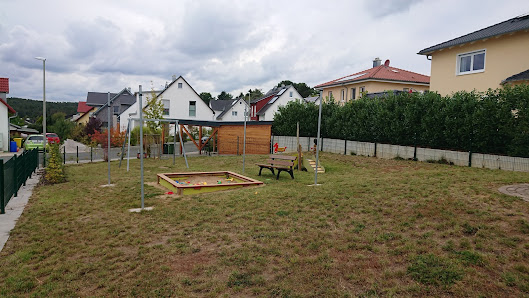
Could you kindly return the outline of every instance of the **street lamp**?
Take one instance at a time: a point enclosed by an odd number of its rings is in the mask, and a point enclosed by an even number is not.
[[[42,121],[43,126],[44,144],[45,151],[46,149],[47,140],[46,133],[46,101],[45,82],[45,66],[46,58],[40,57],[35,57],[35,59],[40,60],[43,62],[43,123]],[[45,152],[44,154],[43,167],[45,167]]]

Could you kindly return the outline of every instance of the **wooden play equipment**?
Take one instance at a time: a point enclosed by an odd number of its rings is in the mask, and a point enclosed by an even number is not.
[[[180,195],[198,194],[240,188],[244,187],[262,185],[263,182],[229,171],[219,171],[215,172],[200,172],[178,173],[169,173],[157,174],[158,183],[174,193]]]
[[[283,170],[289,173],[292,179],[294,179],[293,170],[297,157],[293,156],[283,155],[272,154],[266,162],[266,163],[257,164],[260,168],[259,172],[259,176],[261,176],[262,169],[265,168],[271,170],[272,174],[275,176],[274,169],[278,170],[276,179],[279,179],[280,174]]]

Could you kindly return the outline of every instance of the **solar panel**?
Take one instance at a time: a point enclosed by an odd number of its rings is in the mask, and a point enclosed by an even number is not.
[[[283,94],[286,90],[287,89],[281,89],[283,90],[279,91],[277,95],[278,95],[278,96]]]
[[[269,104],[271,104],[275,102],[279,97],[277,96],[273,97],[269,102]]]

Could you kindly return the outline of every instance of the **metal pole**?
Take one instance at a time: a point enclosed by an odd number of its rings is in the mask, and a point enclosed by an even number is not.
[[[130,151],[131,133],[131,120],[129,117],[128,124],[128,141],[127,158],[127,172],[129,171],[130,157]]]
[[[322,96],[322,90],[320,90],[320,98],[319,107],[318,120],[317,139],[319,142],[320,138],[321,124],[322,104],[323,99]],[[317,178],[319,162],[319,152],[317,144],[316,147],[316,159],[315,170],[314,185],[317,185]]]
[[[174,127],[173,145],[173,165],[175,165],[176,149],[176,142],[177,128],[176,121]]]
[[[107,150],[108,170],[108,185],[112,184],[111,183],[110,164],[110,143],[111,123],[111,119],[110,115],[111,111],[110,102],[110,92],[108,92],[107,95],[107,121],[108,119],[107,132],[108,135],[107,140]]]
[[[65,145],[63,148],[63,164],[67,163],[66,162],[66,156],[65,153],[66,155],[65,149]]]
[[[76,148],[76,162],[79,163],[79,149],[77,145]]]
[[[140,128],[140,157],[141,185],[141,209],[143,212],[144,206],[144,166],[143,145],[143,122],[142,101],[142,87],[143,86],[139,85],[139,112],[140,124],[139,122]]]
[[[45,65],[46,59],[41,60],[43,61],[43,125],[44,145],[44,152],[43,167],[45,167],[46,155],[46,147],[47,143],[46,130],[46,100],[45,81]]]
[[[245,170],[245,157],[246,139],[246,129],[247,107],[246,102],[245,102],[244,117],[244,128],[243,151],[243,166],[242,171],[244,174]],[[245,100],[245,98],[244,97],[243,100],[244,102]],[[249,97],[250,99],[250,96]]]

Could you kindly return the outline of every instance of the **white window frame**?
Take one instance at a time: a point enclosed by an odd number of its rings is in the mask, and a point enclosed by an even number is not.
[[[170,115],[170,100],[166,99],[162,99],[163,107],[163,116],[167,116]]]
[[[177,86],[178,86],[179,89],[183,88],[183,83],[179,82]]]
[[[233,111],[232,109],[232,116],[237,116],[237,111]]]
[[[196,105],[196,101],[189,101],[189,117],[196,117],[196,109],[197,109]],[[194,113],[194,115],[191,114],[192,110]],[[193,106],[194,106],[194,109],[190,108]]]
[[[293,91],[290,91],[289,96],[290,97],[292,98],[293,96]]]
[[[486,53],[486,49],[481,49],[479,50],[457,54],[456,59],[456,75],[464,75],[478,73],[484,72],[486,67],[486,59],[487,55]],[[474,60],[474,55],[478,54],[482,54],[481,53],[485,54],[484,58],[483,69],[475,70],[473,70]],[[460,62],[462,57],[466,57],[469,56],[471,57],[470,71],[460,72]]]

